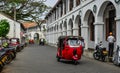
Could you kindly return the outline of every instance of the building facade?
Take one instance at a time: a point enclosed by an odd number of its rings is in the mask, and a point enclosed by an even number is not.
[[[9,22],[10,26],[10,29],[8,34],[6,35],[10,38],[14,38],[12,37],[19,38],[21,40],[20,36],[21,28],[21,23],[15,21],[11,18],[5,14],[4,13],[0,13],[0,20],[5,19]]]
[[[47,33],[48,43],[51,43],[55,45],[57,41],[57,38],[62,35],[67,35],[82,36],[85,40],[85,49],[93,49],[98,42],[103,41],[104,46],[107,47],[107,37],[109,36],[109,32],[112,32],[116,40],[115,44],[118,45],[120,45],[120,28],[120,0],[58,0],[58,2],[56,4],[50,11],[45,18],[47,21]]]
[[[44,24],[41,24],[41,31],[38,25],[34,22],[24,22],[23,24],[26,29],[26,33],[25,34],[27,39],[30,40],[34,40],[35,42],[39,42],[37,41],[41,38],[45,38],[45,34],[43,32],[43,27],[46,27],[46,24],[42,25]]]

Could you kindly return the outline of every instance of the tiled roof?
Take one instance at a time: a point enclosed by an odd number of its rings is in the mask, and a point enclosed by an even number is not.
[[[37,26],[37,23],[33,22],[25,22],[23,23],[22,23],[25,28],[28,28]]]

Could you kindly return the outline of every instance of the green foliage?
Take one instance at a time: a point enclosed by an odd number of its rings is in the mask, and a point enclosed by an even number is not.
[[[12,18],[14,15],[14,7],[16,10],[16,20],[25,20],[32,21],[36,21],[40,20],[40,18],[45,14],[43,13],[50,11],[48,10],[52,8],[50,7],[49,7],[46,5],[44,3],[45,0],[0,0],[0,11],[1,11],[11,16]]]
[[[8,33],[10,29],[9,21],[8,23],[7,20],[4,19],[0,21],[0,37],[6,37],[6,36]]]
[[[42,23],[41,22],[42,18],[46,15],[51,8],[52,7],[49,7],[43,3],[47,0],[0,0],[0,12],[3,12],[14,18],[14,16],[16,16],[16,20],[17,20],[32,21],[37,23],[41,31],[41,25]],[[13,14],[16,13],[16,15]]]

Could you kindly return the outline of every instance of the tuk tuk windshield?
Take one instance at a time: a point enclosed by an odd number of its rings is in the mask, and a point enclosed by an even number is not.
[[[68,45],[73,46],[71,47],[76,47],[80,46],[79,40],[77,39],[68,39]]]
[[[18,41],[16,39],[12,39],[11,42],[12,43],[16,43]]]

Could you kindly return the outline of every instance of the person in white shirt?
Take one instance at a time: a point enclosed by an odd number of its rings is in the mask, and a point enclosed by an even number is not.
[[[115,39],[113,35],[112,36],[112,32],[110,32],[110,34],[107,39],[108,43],[108,47],[109,47],[108,51],[108,55],[109,59],[111,57],[113,57],[113,52]]]

